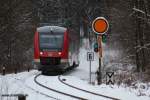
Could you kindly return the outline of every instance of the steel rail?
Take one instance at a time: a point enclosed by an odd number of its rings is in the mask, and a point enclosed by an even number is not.
[[[76,89],[82,91],[95,95],[99,96],[110,99],[115,100],[120,100],[120,99],[108,96],[100,94],[93,92],[83,89],[77,87],[69,84],[61,80],[60,76],[61,77],[59,74],[58,79],[59,81],[64,84],[68,86]]]
[[[53,89],[42,84],[37,81],[37,78],[42,74],[39,74],[34,77],[34,82],[40,86],[46,89],[59,93],[64,95],[69,96],[76,99],[81,100],[89,100],[87,99],[82,97],[76,96],[63,92],[59,91],[55,89]]]

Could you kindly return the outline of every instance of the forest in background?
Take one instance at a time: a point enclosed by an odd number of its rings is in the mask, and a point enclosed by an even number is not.
[[[37,26],[41,23],[47,23],[64,24],[78,34],[80,34],[80,29],[82,25],[84,34],[83,34],[78,38],[89,38],[90,41],[93,34],[91,27],[91,24],[94,19],[99,16],[107,17],[105,18],[109,20],[110,28],[107,34],[108,34],[106,45],[106,50],[110,51],[114,50],[120,53],[114,57],[107,55],[104,59],[104,63],[106,67],[111,63],[121,64],[122,68],[125,69],[129,66],[135,66],[132,71],[139,72],[143,72],[150,77],[150,38],[149,34],[150,30],[150,22],[149,24],[150,18],[150,1],[146,0],[125,0],[127,1],[119,0],[1,0],[0,3],[0,48],[1,46],[0,55],[0,70],[4,66],[11,71],[15,68],[19,70],[23,70],[27,68],[32,65],[33,57],[33,37]]]

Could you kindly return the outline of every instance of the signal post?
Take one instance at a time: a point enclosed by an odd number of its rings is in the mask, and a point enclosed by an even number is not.
[[[98,46],[94,46],[94,51],[99,53],[99,65],[97,73],[97,78],[98,84],[99,86],[102,82],[102,74],[101,70],[102,64],[101,66],[102,52],[102,37],[105,37],[102,35],[107,35],[105,33],[108,31],[109,25],[107,20],[103,17],[98,17],[93,21],[92,25],[92,28],[94,32],[97,36],[97,43],[95,43],[99,45]],[[96,47],[98,48],[95,48]]]
[[[98,47],[99,55],[99,63],[98,74],[97,72],[98,76],[97,78],[98,82],[98,84],[99,86],[102,82],[102,74],[101,69],[102,65],[101,65],[102,51],[102,41],[101,43],[102,39],[102,36],[101,35],[97,37],[99,38],[97,39],[99,48]]]

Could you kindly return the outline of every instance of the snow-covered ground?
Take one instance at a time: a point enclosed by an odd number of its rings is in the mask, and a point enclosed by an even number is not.
[[[137,84],[137,87],[139,88],[134,89],[130,87],[124,87],[123,85],[117,86],[119,85],[104,85],[106,84],[98,85],[93,85],[89,84],[89,62],[87,62],[87,55],[86,55],[89,50],[84,49],[80,49],[80,66],[73,70],[69,72],[67,72],[62,75],[61,74],[61,79],[66,79],[66,81],[65,82],[78,87],[84,89],[101,94],[117,98],[123,100],[150,100],[150,82],[149,84],[149,87],[144,88],[140,88],[140,87],[142,83]],[[29,72],[23,72],[16,74],[10,74],[3,76],[0,75],[0,95],[3,94],[27,94],[27,100],[53,100],[57,99],[66,100],[72,100],[72,98],[50,91],[39,86],[34,82],[34,78],[37,74],[41,73],[35,70],[33,70]],[[79,96],[79,95],[87,98],[91,100],[107,100],[106,98],[102,98],[92,95],[87,94],[89,93],[84,93],[61,84],[60,83],[57,76],[43,76],[43,75],[37,78],[38,81],[43,84],[54,89],[59,89],[57,90],[63,91]],[[92,81],[94,82],[96,81],[95,74],[94,74],[96,71],[98,67],[98,62],[96,59],[98,59],[96,55],[95,56],[95,60],[92,63],[92,73],[93,73],[92,77]],[[1,97],[0,100],[5,100],[5,99]],[[142,87],[144,85],[148,86],[148,85],[147,85],[143,83]],[[12,100],[10,97],[8,100]],[[142,94],[143,92],[144,94],[143,96]],[[140,95],[141,93],[141,96],[138,95]]]

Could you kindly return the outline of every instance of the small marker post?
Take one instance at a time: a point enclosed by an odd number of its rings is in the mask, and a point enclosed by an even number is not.
[[[5,75],[6,71],[6,69],[7,68],[3,67],[2,70],[3,75]]]
[[[94,61],[94,53],[92,52],[87,52],[87,62],[88,60],[90,64],[89,65],[89,83],[91,84],[92,83],[91,80],[91,61]]]

